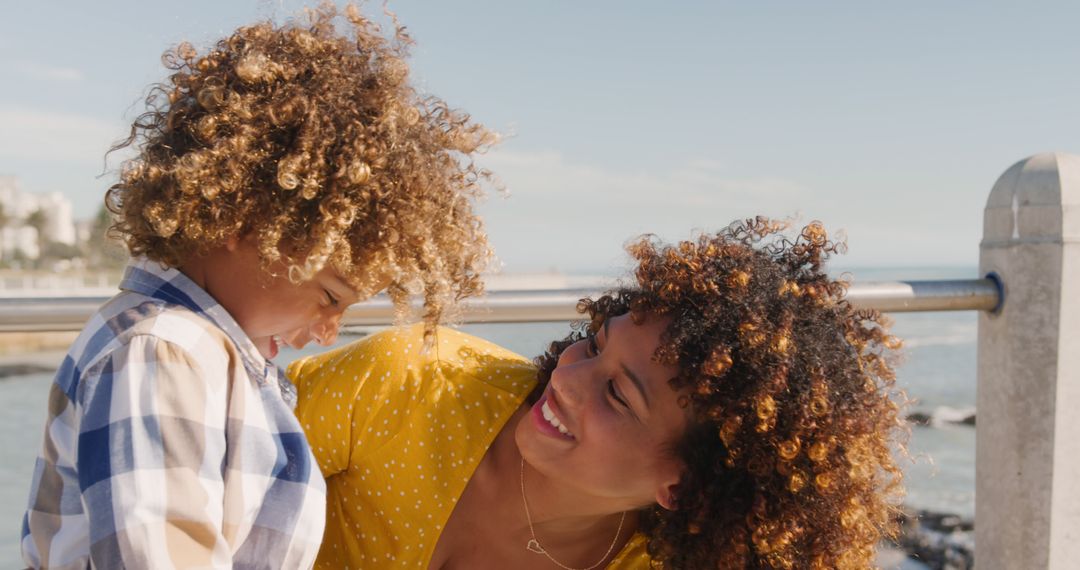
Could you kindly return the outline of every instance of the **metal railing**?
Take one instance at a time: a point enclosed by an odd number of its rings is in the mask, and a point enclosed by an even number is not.
[[[872,282],[852,285],[846,296],[855,306],[893,312],[978,310],[992,311],[1001,304],[1004,295],[998,282],[993,276],[984,279],[962,280]],[[575,309],[579,299],[600,294],[598,289],[561,289],[557,290],[510,290],[489,292],[484,297],[468,301],[462,309],[461,320],[467,323],[559,322],[581,318]],[[0,332],[76,331],[81,329],[93,313],[106,301],[108,297],[70,297],[56,298],[0,298]],[[394,323],[395,309],[387,297],[379,296],[370,300],[350,307],[342,318],[342,326],[374,326]]]

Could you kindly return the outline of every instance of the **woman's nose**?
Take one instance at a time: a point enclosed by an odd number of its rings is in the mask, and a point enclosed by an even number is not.
[[[552,390],[555,392],[558,402],[565,407],[578,407],[584,402],[585,390],[589,382],[587,381],[588,367],[585,363],[578,363],[574,365],[556,368],[552,373],[550,380]]]

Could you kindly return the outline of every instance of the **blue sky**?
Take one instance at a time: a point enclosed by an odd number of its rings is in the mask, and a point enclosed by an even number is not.
[[[399,0],[390,4],[416,39],[412,75],[422,90],[441,97],[509,137],[482,161],[500,175],[511,196],[491,196],[481,207],[497,252],[508,270],[604,273],[626,264],[620,246],[630,237],[648,231],[673,240],[758,213],[816,219],[847,233],[850,249],[843,266],[975,265],[985,199],[998,175],[1024,156],[1047,151],[1080,152],[1080,4],[979,2],[683,2],[424,2]],[[295,0],[32,2],[1,0],[0,35],[0,173],[16,174],[28,192],[62,191],[71,196],[78,216],[92,214],[112,176],[99,177],[105,148],[124,134],[145,86],[163,77],[159,54],[182,39],[204,46],[244,22],[294,15],[304,4]],[[381,12],[378,3],[364,7],[372,15]]]

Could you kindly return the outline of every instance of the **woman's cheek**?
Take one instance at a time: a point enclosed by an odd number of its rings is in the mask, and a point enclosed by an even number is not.
[[[593,430],[598,442],[605,447],[616,445],[634,445],[633,441],[621,427],[620,416],[601,398],[596,398],[590,409],[593,420]]]

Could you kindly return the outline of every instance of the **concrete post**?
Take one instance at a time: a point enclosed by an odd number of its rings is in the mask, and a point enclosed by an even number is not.
[[[979,319],[976,468],[976,557],[979,570],[1008,569],[1074,569],[1080,566],[1080,156],[1052,153],[1036,155],[1012,166],[997,181],[986,204],[980,259],[981,274],[996,273],[1005,285],[1005,301],[997,313],[981,312]]]

